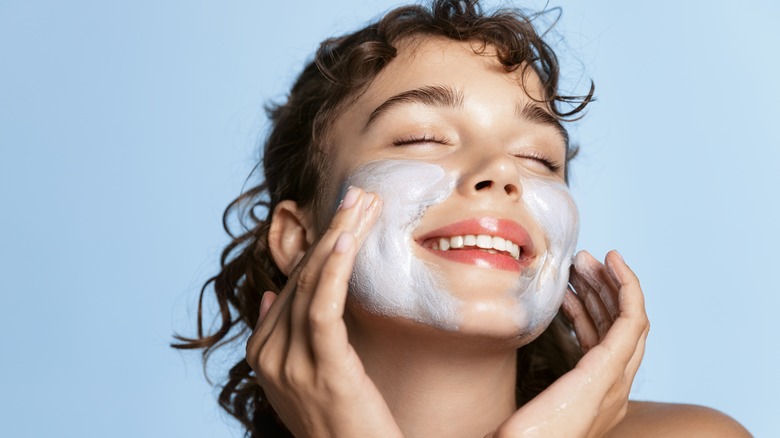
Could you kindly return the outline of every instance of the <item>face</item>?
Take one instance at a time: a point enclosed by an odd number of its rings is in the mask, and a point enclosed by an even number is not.
[[[332,183],[325,190],[334,206],[347,186],[354,185],[378,193],[384,202],[383,212],[358,254],[347,307],[379,317],[398,317],[449,331],[493,335],[527,342],[542,332],[556,314],[564,293],[577,234],[577,211],[564,182],[565,132],[539,101],[542,94],[534,73],[505,72],[494,56],[474,54],[470,44],[435,38],[424,38],[400,43],[398,55],[333,125],[331,132]],[[333,211],[321,212],[318,223],[326,223]]]

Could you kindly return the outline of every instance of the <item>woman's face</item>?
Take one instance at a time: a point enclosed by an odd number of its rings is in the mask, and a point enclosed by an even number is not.
[[[557,311],[564,293],[577,233],[577,212],[563,180],[566,149],[565,131],[539,100],[543,96],[534,73],[506,72],[489,50],[482,55],[475,54],[469,44],[440,38],[425,37],[400,43],[397,57],[384,68],[361,96],[342,113],[330,131],[331,182],[326,189],[330,204],[336,206],[347,185],[354,185],[378,193],[384,202],[383,213],[358,254],[350,292],[349,308],[380,317],[401,317],[445,330],[508,337],[526,342],[543,331]],[[334,211],[322,212],[317,223],[325,224]]]

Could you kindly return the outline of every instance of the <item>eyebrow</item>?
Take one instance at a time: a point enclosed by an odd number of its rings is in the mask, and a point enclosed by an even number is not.
[[[445,85],[432,85],[405,91],[391,97],[373,110],[363,128],[364,133],[379,118],[393,108],[403,104],[410,104],[417,103],[429,106],[456,108],[462,108],[464,99],[463,92]],[[516,117],[545,126],[553,127],[562,137],[568,150],[569,144],[569,137],[568,132],[558,119],[540,106],[532,102],[527,102],[523,104],[518,102],[515,111]]]
[[[394,107],[404,104],[418,103],[429,106],[457,108],[461,108],[464,100],[462,91],[457,90],[445,85],[436,85],[432,86],[427,86],[402,92],[389,98],[376,108],[370,115],[363,129],[365,131],[381,116],[386,113]]]
[[[540,106],[532,102],[527,102],[523,104],[518,103],[516,107],[516,114],[518,118],[527,120],[538,124],[553,127],[561,135],[568,151],[569,143],[569,136],[568,132],[559,119],[554,116]]]

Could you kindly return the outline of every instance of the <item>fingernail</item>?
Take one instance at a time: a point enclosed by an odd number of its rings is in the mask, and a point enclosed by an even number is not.
[[[353,238],[352,233],[346,231],[341,233],[341,234],[338,238],[334,247],[334,252],[339,253],[345,253],[351,246]]]
[[[625,261],[622,256],[617,250],[613,250],[614,252],[623,263],[625,263]]]
[[[270,298],[272,292],[270,291],[266,291],[262,294],[261,299],[261,306],[262,308],[265,304]]]
[[[620,280],[612,264],[609,259],[607,259],[605,265],[607,269],[607,271],[611,278],[619,285],[621,284]],[[622,260],[622,256],[620,259]]]
[[[339,206],[339,209],[347,209],[354,206],[359,197],[359,189],[353,186],[350,186],[347,191]]]
[[[273,296],[271,291],[265,291],[261,298],[260,311],[258,317],[261,322],[265,317],[272,303],[272,298]]]

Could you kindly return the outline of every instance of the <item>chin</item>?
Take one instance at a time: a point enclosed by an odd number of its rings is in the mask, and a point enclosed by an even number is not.
[[[460,335],[481,338],[483,342],[494,341],[511,348],[518,348],[536,339],[547,327],[551,322],[556,312],[552,312],[552,316],[543,318],[536,314],[523,317],[526,312],[518,308],[518,303],[506,299],[501,302],[489,302],[482,301],[474,303],[463,303],[461,323],[457,331]]]
[[[470,320],[490,323],[522,330],[548,325],[560,307],[565,289],[539,287],[538,282],[528,280],[536,277],[536,269],[532,267],[521,272],[481,267],[472,265],[448,262],[434,264],[428,261],[428,265],[439,273],[445,284],[445,290],[459,302],[459,313],[463,324]]]

